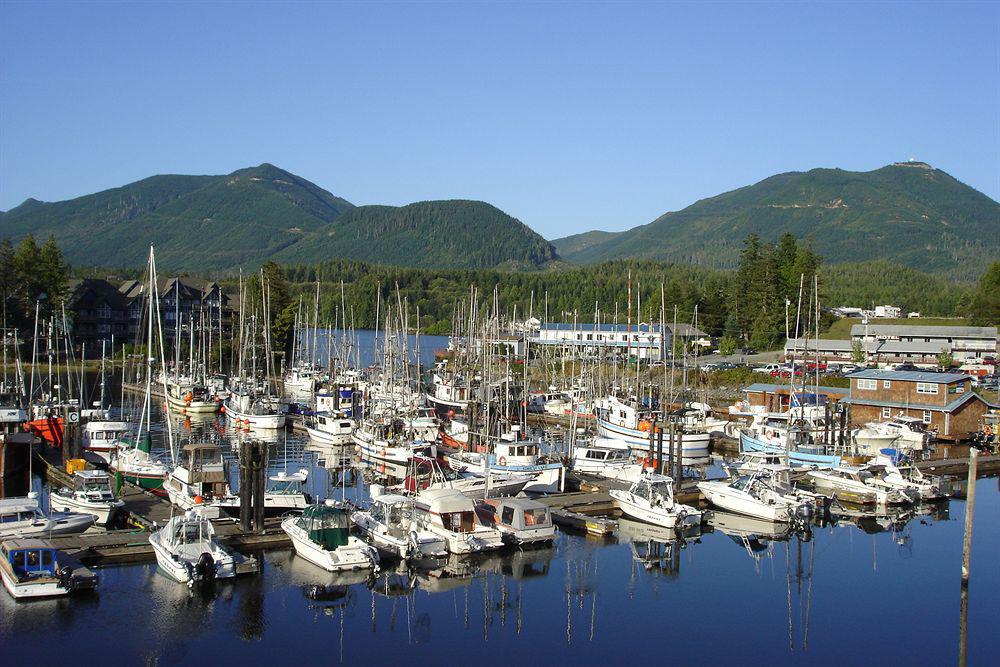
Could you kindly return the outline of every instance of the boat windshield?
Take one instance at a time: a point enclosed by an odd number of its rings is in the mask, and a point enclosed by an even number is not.
[[[748,486],[750,482],[750,477],[746,475],[741,475],[732,482],[729,486],[732,488],[739,490],[747,490]]]
[[[174,541],[178,544],[190,544],[197,543],[207,540],[211,533],[211,530],[206,521],[187,521],[178,524],[174,531]]]

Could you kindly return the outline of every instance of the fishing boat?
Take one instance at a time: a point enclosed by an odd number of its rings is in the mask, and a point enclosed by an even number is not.
[[[524,492],[545,493],[563,492],[565,485],[565,467],[561,461],[549,460],[542,455],[539,442],[517,439],[520,427],[512,426],[511,439],[503,438],[494,442],[491,453],[460,452],[449,455],[447,459],[450,466],[459,472],[472,471],[484,475],[488,472],[531,475],[532,479],[523,487]]]
[[[83,426],[81,434],[81,444],[84,450],[98,454],[106,461],[110,461],[119,441],[126,437],[132,429],[132,424],[126,421],[106,420],[88,420]]]
[[[124,505],[124,501],[116,498],[108,475],[104,471],[90,470],[79,470],[74,473],[72,488],[64,487],[49,491],[49,506],[55,510],[93,515],[96,519],[96,525],[107,526],[116,514]]]
[[[304,424],[305,429],[311,440],[317,443],[332,446],[351,445],[355,424],[349,416],[341,412],[318,412],[311,418],[307,418]]]
[[[0,539],[15,538],[47,537],[82,533],[95,524],[95,515],[73,512],[45,512],[39,505],[37,495],[31,492],[28,496],[0,499]]]
[[[728,511],[774,522],[804,522],[810,520],[815,514],[815,507],[811,504],[803,501],[795,494],[790,492],[774,480],[767,470],[758,470],[740,476],[730,481],[706,481],[698,482],[697,486],[711,504]]]
[[[649,452],[651,442],[662,427],[662,418],[658,427],[653,431],[658,415],[654,410],[639,406],[634,401],[626,402],[615,396],[609,396],[595,402],[595,410],[598,435],[605,438],[619,439],[625,441],[629,447],[640,452]],[[686,459],[702,459],[708,456],[711,438],[709,434],[686,429],[681,425],[681,445],[682,457]],[[664,431],[665,448],[667,435]]]
[[[225,412],[227,419],[234,422],[239,427],[266,430],[275,430],[285,427],[285,415],[279,410],[275,401],[264,395],[259,395],[255,392],[243,390],[233,390],[224,403]]]
[[[170,374],[166,374],[164,381],[166,388],[165,392],[167,405],[172,409],[183,414],[209,414],[218,412],[223,402],[206,385],[196,382],[192,379]]]
[[[158,566],[166,575],[178,582],[193,585],[197,583],[210,583],[218,579],[234,578],[239,570],[257,571],[257,561],[226,548],[218,541],[211,521],[192,509],[184,514],[171,517],[162,528],[150,535],[148,539],[154,551]]]
[[[198,505],[203,506],[201,514],[207,518],[216,518],[221,515],[219,508],[216,504],[218,500],[231,496],[225,462],[221,450],[217,445],[209,443],[185,444],[180,450],[180,461],[168,475],[163,486],[171,502],[176,506],[188,511]]]
[[[282,521],[281,527],[291,540],[297,555],[329,572],[377,568],[379,561],[378,551],[360,539],[350,534],[352,524],[350,510],[347,506],[329,500],[324,504],[307,507],[300,516],[290,516]]]
[[[741,452],[756,452],[787,455],[788,465],[797,466],[824,467],[834,467],[840,465],[842,460],[839,455],[820,453],[814,447],[798,446],[791,446],[784,444],[780,444],[776,441],[762,441],[742,431],[739,434]]]
[[[419,492],[414,498],[415,516],[418,525],[444,539],[449,552],[455,554],[465,554],[498,549],[505,545],[499,530],[484,525],[477,515],[473,501],[459,491],[451,489],[428,489]]]
[[[676,502],[674,495],[674,480],[668,476],[651,473],[646,473],[636,480],[628,490],[611,489],[609,493],[623,513],[634,518],[667,528],[683,528],[700,525],[702,517],[701,510]]]
[[[426,394],[427,403],[442,413],[450,416],[464,413],[470,402],[476,394],[481,378],[469,376],[447,369],[444,361],[436,366],[432,374],[430,390]]]
[[[445,461],[427,456],[416,455],[411,459],[402,487],[405,492],[411,493],[430,488],[448,488],[457,490],[474,499],[482,499],[488,494],[499,496],[515,495],[534,479],[532,475],[511,473],[491,469],[481,474],[467,470],[456,471]]]
[[[551,543],[555,536],[555,529],[548,505],[526,498],[487,498],[476,505],[477,514],[482,522],[499,530],[506,541],[512,544],[523,545],[531,545]]]
[[[643,472],[643,465],[634,462],[631,448],[623,440],[597,437],[591,440],[575,441],[570,467],[576,473],[631,483],[636,481]]]
[[[371,485],[371,503],[368,509],[355,511],[351,516],[352,520],[372,544],[381,551],[404,560],[444,556],[448,552],[446,540],[434,533],[421,528],[414,518],[414,504],[412,498],[396,494],[385,493],[380,485]]]
[[[8,539],[0,543],[0,576],[7,591],[14,599],[23,599],[65,596],[75,591],[90,590],[97,586],[99,577],[74,559],[55,549],[48,541],[40,539]]]
[[[429,443],[415,438],[415,434],[407,428],[404,420],[397,417],[391,418],[365,418],[351,436],[363,459],[390,463],[405,466],[414,455],[429,453]]]
[[[884,466],[870,464],[863,466],[840,466],[829,469],[809,471],[812,484],[819,491],[835,495],[840,501],[858,505],[868,505],[872,504],[883,505],[910,504],[919,498],[919,492],[905,487],[901,488],[883,479]]]

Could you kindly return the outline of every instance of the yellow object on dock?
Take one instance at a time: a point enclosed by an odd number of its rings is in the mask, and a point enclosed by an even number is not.
[[[72,475],[78,471],[86,470],[86,460],[81,458],[76,458],[74,459],[68,459],[65,464],[66,473]]]

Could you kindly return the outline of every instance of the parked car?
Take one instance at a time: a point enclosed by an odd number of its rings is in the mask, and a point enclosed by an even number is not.
[[[904,362],[894,366],[893,370],[898,371],[917,371],[921,370],[917,366],[910,362]]]
[[[773,374],[773,372],[777,371],[783,368],[780,364],[774,363],[770,363],[755,367],[754,367],[753,371],[765,373],[769,373]]]

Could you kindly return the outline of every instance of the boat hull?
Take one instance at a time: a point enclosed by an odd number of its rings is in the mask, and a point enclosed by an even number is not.
[[[841,465],[841,457],[834,455],[813,454],[808,452],[788,451],[783,447],[764,442],[740,432],[741,452],[761,452],[775,454],[788,454],[789,465],[803,465],[823,467],[835,467]]]
[[[771,505],[757,501],[733,490],[724,482],[700,482],[698,487],[712,505],[727,511],[772,522],[788,522],[791,516],[790,507],[777,504]]]
[[[309,539],[305,531],[295,525],[296,517],[289,517],[282,522],[282,528],[291,540],[297,555],[317,566],[329,572],[369,569],[377,565],[378,560],[375,550],[353,536],[348,538],[348,544],[333,550],[326,550]]]
[[[701,513],[693,508],[677,506],[678,511],[666,511],[662,509],[648,507],[631,499],[630,494],[626,491],[612,489],[609,493],[624,514],[644,522],[667,528],[681,528],[700,525],[701,521]]]
[[[597,417],[597,430],[600,437],[611,438],[623,440],[634,450],[648,453],[650,444],[650,436],[649,432],[617,425]],[[711,439],[710,435],[706,433],[684,433],[682,440],[682,458],[699,459],[708,457]],[[664,448],[668,448],[668,436],[664,432]]]

